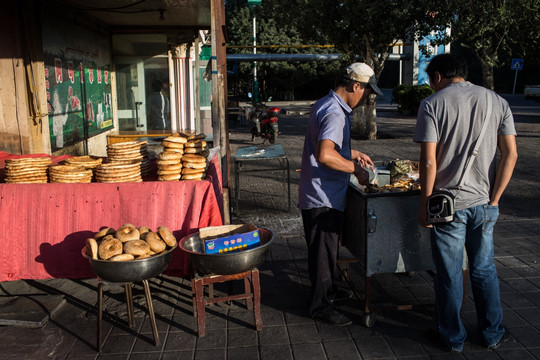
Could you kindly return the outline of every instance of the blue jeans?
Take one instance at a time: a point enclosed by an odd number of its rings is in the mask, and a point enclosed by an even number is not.
[[[499,214],[498,207],[485,204],[456,211],[455,218],[451,223],[433,226],[431,241],[433,258],[436,270],[435,280],[436,314],[438,330],[449,347],[456,350],[462,350],[466,336],[466,332],[460,317],[460,312],[463,299],[463,276],[462,269],[465,247],[467,254],[469,271],[477,316],[478,329],[486,345],[496,344],[504,335],[498,278],[494,260],[493,229]]]

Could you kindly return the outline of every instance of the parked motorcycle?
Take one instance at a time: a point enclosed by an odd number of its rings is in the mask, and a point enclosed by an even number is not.
[[[280,109],[277,107],[268,107],[264,104],[259,102],[259,103],[254,104],[254,108],[250,115],[250,128],[252,136],[252,141],[254,141],[255,137],[261,137],[263,140],[263,144],[267,139],[270,144],[274,144],[278,136],[278,117]]]

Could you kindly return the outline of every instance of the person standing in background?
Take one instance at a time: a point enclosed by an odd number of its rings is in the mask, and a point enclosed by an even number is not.
[[[170,129],[170,123],[169,119],[170,111],[169,99],[161,93],[165,83],[161,80],[154,80],[152,83],[152,93],[147,100],[147,121],[149,130],[166,130]]]
[[[413,140],[421,145],[420,163],[421,203],[418,218],[420,225],[432,228],[431,244],[436,273],[434,280],[435,296],[436,329],[428,330],[427,334],[430,339],[450,352],[462,352],[467,334],[460,316],[463,297],[463,277],[462,266],[466,249],[477,318],[478,331],[487,349],[496,349],[509,338],[509,332],[502,324],[503,318],[497,273],[494,261],[493,229],[499,214],[499,200],[510,180],[517,160],[516,137],[513,118],[508,102],[490,90],[467,81],[468,67],[463,57],[453,54],[442,54],[434,57],[426,69],[434,94],[425,99],[420,106]],[[432,192],[440,189],[450,190],[455,196],[455,219],[448,223],[428,224],[427,201]],[[457,187],[466,164],[471,155],[485,121],[488,121],[486,130],[472,164],[459,189]],[[497,148],[500,152],[500,158],[497,162]]]

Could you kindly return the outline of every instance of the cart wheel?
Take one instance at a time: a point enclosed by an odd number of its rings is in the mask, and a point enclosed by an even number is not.
[[[376,315],[373,313],[363,314],[363,324],[368,328],[369,328],[373,327],[376,321]]]

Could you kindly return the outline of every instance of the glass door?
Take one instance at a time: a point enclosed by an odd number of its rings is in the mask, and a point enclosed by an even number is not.
[[[166,55],[147,58],[120,58],[115,60],[118,113],[119,131],[141,131],[170,129],[170,105],[168,60]]]
[[[142,59],[115,59],[117,96],[117,102],[119,129],[121,131],[143,131],[147,130],[146,122],[145,99],[146,99],[145,88],[144,63]]]

